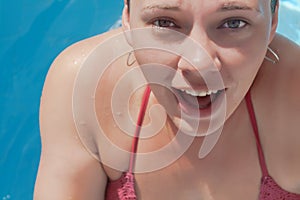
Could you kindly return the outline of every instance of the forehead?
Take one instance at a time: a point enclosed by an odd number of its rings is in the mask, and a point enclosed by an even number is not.
[[[139,4],[139,7],[151,9],[156,8],[167,8],[165,9],[172,8],[190,7],[191,8],[208,6],[212,7],[213,6],[224,7],[233,6],[237,6],[254,7],[260,5],[260,3],[264,2],[268,2],[270,0],[137,0],[136,3]]]

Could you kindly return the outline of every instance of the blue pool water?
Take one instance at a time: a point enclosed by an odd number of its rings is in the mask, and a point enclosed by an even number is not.
[[[14,199],[19,200],[28,200],[32,199],[33,188],[40,155],[40,142],[38,122],[38,116],[39,102],[43,84],[48,68],[53,60],[64,48],[77,41],[103,32],[107,30],[118,21],[122,8],[123,0],[54,0],[50,1],[30,0],[5,1],[1,0],[0,5],[0,59],[1,63],[0,80],[0,174],[0,200]],[[279,32],[300,44],[300,0],[281,0]]]

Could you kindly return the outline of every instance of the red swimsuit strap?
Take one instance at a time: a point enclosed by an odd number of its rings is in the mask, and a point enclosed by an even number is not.
[[[269,174],[266,165],[265,158],[263,152],[262,147],[259,136],[258,128],[256,119],[255,114],[251,97],[250,90],[249,90],[246,95],[245,99],[246,101],[247,107],[251,122],[253,130],[255,135],[257,148],[259,156],[259,160],[263,175],[264,176],[268,176]]]
[[[138,145],[139,137],[142,125],[144,119],[145,111],[146,111],[151,90],[149,86],[147,86],[143,95],[142,102],[141,104],[137,122],[134,136],[131,149],[130,163],[129,168],[129,173],[132,173],[135,161],[135,153],[136,155]],[[257,123],[253,106],[250,90],[249,90],[245,98],[249,115],[254,133],[256,141],[259,158],[260,165],[264,176],[270,175],[269,174],[266,165],[265,158],[263,152],[262,147],[259,136]]]
[[[137,150],[139,138],[140,133],[144,118],[145,112],[147,108],[148,103],[151,90],[149,86],[147,86],[144,92],[141,105],[140,108],[137,122],[135,131],[134,136],[131,147],[131,152],[129,168],[129,173],[133,173],[133,170],[135,162],[135,157]]]

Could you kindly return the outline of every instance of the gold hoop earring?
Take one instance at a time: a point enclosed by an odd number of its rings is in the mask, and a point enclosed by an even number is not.
[[[270,51],[270,52],[274,58],[269,58],[271,57],[265,56],[265,58],[266,60],[272,62],[274,64],[275,64],[279,63],[280,59],[278,55],[269,47],[268,46],[267,50]]]
[[[133,65],[136,61],[136,60],[131,58],[133,54],[133,51],[132,51],[128,54],[127,61],[127,65],[128,67]]]

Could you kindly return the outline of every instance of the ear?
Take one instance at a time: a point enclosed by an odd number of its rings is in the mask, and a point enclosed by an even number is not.
[[[124,6],[122,14],[122,26],[124,31],[130,30],[130,16],[129,9],[128,5],[127,0],[124,0]]]
[[[273,39],[275,37],[278,24],[278,18],[279,4],[279,0],[278,0],[275,8],[275,12],[272,15],[272,23],[271,27],[270,38],[269,42],[270,44]]]
[[[131,30],[130,23],[130,16],[127,0],[124,1],[124,6],[122,14],[122,26],[125,37],[129,45],[133,44],[132,43],[132,41],[130,31]]]

